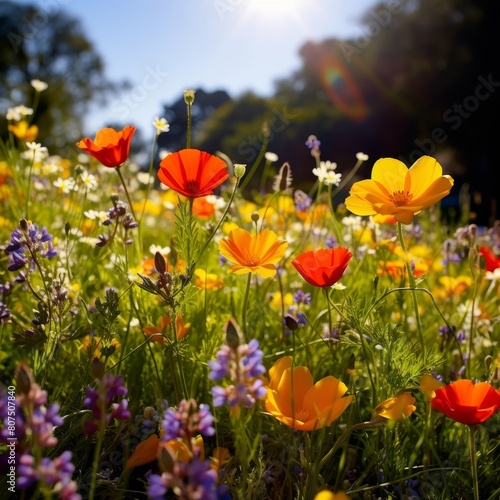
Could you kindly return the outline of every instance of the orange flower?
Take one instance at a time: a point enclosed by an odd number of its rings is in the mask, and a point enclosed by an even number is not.
[[[161,182],[175,191],[189,198],[197,198],[212,194],[214,189],[224,182],[229,176],[226,167],[226,163],[221,159],[206,152],[195,149],[184,149],[178,152],[170,154],[161,161],[158,173],[158,177]]]
[[[387,419],[396,420],[400,420],[404,416],[408,417],[417,409],[414,405],[416,400],[407,390],[394,397],[389,398],[377,406],[374,410],[374,414]]]
[[[487,382],[481,382],[474,384],[471,380],[463,379],[454,382],[450,384],[435,390],[435,397],[431,399],[431,405],[435,410],[439,411],[455,421],[468,425],[480,424],[487,420],[499,410],[500,406],[500,391],[496,390]]]
[[[192,209],[194,215],[202,219],[207,219],[211,217],[211,216],[215,214],[215,205],[209,202],[206,197],[199,197],[194,200]]]
[[[292,369],[292,356],[285,356],[276,362],[273,367],[269,370],[270,380],[266,388],[268,389],[265,404],[265,409],[278,420],[295,430],[310,431],[328,426],[342,414],[352,400],[353,396],[342,397],[347,391],[347,387],[344,383],[332,376],[328,376],[313,384],[312,376],[308,368],[304,366],[297,366]]]
[[[178,315],[176,317],[176,332],[177,340],[181,340],[182,339],[186,336],[189,329],[191,325],[191,323],[187,323],[185,324],[183,319],[182,316]]]
[[[166,315],[162,315],[160,319],[160,327],[154,326],[147,326],[143,328],[143,332],[144,332],[147,338],[151,340],[151,342],[157,342],[163,344],[165,343],[165,339],[164,335],[167,327],[171,322],[170,317]]]
[[[156,460],[158,455],[158,450],[160,443],[160,438],[155,434],[153,434],[145,440],[139,443],[132,454],[127,461],[126,468],[129,469],[152,462]]]
[[[344,201],[348,210],[357,215],[364,216],[370,216],[378,214],[385,216],[392,215],[398,221],[405,224],[410,224],[414,216],[424,209],[433,205],[445,196],[449,194],[454,182],[450,176],[442,174],[442,167],[435,159],[428,156],[423,156],[416,161],[409,170],[401,161],[391,158],[384,158],[377,161],[372,170],[372,179],[357,182],[352,186],[349,197]]]
[[[292,264],[304,279],[310,284],[317,287],[329,287],[336,283],[342,276],[352,256],[351,252],[345,247],[338,247],[330,249],[322,249],[315,251],[306,251],[297,256],[292,262]]]
[[[266,229],[253,236],[247,231],[241,228],[232,229],[227,238],[223,238],[219,243],[219,250],[222,255],[230,261],[236,263],[230,268],[229,273],[233,273],[238,275],[247,274],[251,272],[256,273],[265,278],[275,277],[276,271],[275,264],[283,257],[288,244],[285,240],[279,240],[277,235],[272,231]]]
[[[136,130],[134,126],[127,126],[121,131],[116,131],[111,128],[105,128],[101,129],[97,132],[94,142],[89,138],[85,138],[79,141],[76,145],[99,161],[103,165],[110,168],[115,168],[119,167],[125,162],[129,155],[132,137]]]
[[[8,125],[8,130],[12,132],[19,140],[24,141],[34,141],[38,134],[38,126],[34,125],[29,126],[28,122],[22,120],[16,123]]]

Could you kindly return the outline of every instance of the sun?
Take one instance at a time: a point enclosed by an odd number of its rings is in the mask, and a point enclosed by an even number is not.
[[[268,24],[272,25],[276,28],[282,25],[304,27],[304,18],[307,14],[308,8],[311,4],[311,0],[249,0],[244,2],[245,10],[243,16],[245,24],[251,22],[260,25]]]

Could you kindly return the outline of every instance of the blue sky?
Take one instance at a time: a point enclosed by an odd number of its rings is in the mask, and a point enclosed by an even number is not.
[[[373,0],[219,0],[34,0],[42,8],[55,5],[80,19],[86,34],[105,61],[106,75],[111,79],[128,79],[132,85],[131,89],[112,99],[107,107],[93,109],[85,121],[85,133],[90,135],[108,122],[133,123],[139,126],[146,137],[153,132],[151,121],[162,111],[162,104],[172,102],[186,89],[201,87],[208,91],[225,89],[233,98],[249,89],[263,96],[272,94],[274,81],[287,76],[300,67],[299,49],[306,40],[319,41],[328,37],[344,37],[363,34],[358,18],[376,4]]]

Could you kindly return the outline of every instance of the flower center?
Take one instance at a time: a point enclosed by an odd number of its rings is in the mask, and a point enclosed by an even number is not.
[[[256,266],[258,265],[260,261],[260,257],[259,256],[254,254],[250,254],[248,257],[248,265],[251,266]]]
[[[185,189],[190,193],[196,194],[199,190],[199,186],[198,181],[194,180],[187,180],[185,184]]]
[[[309,410],[305,408],[300,408],[295,411],[295,419],[296,419],[302,422],[305,422],[311,419],[311,414]]]
[[[392,203],[397,206],[401,206],[405,205],[409,203],[413,197],[413,196],[414,195],[407,191],[396,191],[392,193],[389,197]]]

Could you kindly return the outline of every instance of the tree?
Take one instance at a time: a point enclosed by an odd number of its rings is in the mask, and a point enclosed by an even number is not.
[[[92,99],[105,99],[110,92],[117,89],[118,85],[110,83],[105,77],[103,61],[85,35],[79,22],[62,11],[56,2],[47,2],[44,8],[31,5],[20,5],[10,1],[2,1],[0,5],[0,78],[2,82],[0,89],[0,105],[2,109],[19,104],[30,106],[33,101],[34,90],[30,85],[31,79],[37,79],[47,82],[48,89],[41,93],[37,109],[32,121],[40,128],[38,140],[42,141],[53,153],[62,152],[64,148],[69,146],[74,150],[74,144],[82,135],[82,120]],[[3,136],[6,129],[5,117],[1,117],[0,130]]]

